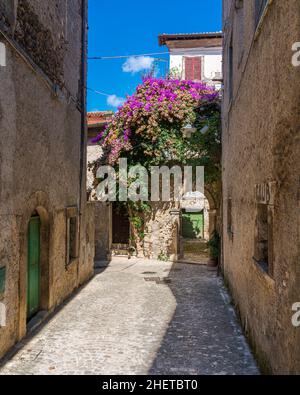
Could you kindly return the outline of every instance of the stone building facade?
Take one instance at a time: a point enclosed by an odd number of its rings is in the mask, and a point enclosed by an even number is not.
[[[44,316],[51,312],[81,284],[89,279],[93,272],[94,240],[93,207],[86,204],[86,146],[85,103],[87,4],[86,0],[50,1],[28,0],[0,0],[0,42],[5,48],[5,64],[0,67],[0,223],[0,303],[1,307],[0,356],[25,336],[31,319],[42,312]]]
[[[209,33],[175,34],[164,34],[159,36],[159,44],[167,46],[170,53],[170,58],[169,62],[171,75],[178,77],[179,79],[192,80],[197,80],[202,81],[210,85],[215,85],[217,90],[221,88],[222,70],[222,32],[211,32]]]
[[[292,64],[293,44],[300,41],[300,9],[298,0],[281,1],[263,0],[223,0],[224,47],[223,148],[223,269],[245,328],[264,371],[275,373],[300,373],[300,328],[292,325],[293,305],[300,301],[299,207],[300,141],[300,68]]]

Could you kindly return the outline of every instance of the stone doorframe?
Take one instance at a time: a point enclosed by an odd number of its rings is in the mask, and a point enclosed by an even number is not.
[[[208,217],[209,223],[209,227],[208,232],[210,236],[211,236],[214,231],[217,227],[217,209],[215,199],[212,193],[206,187],[203,194],[209,204]],[[180,223],[180,227],[182,226]]]
[[[209,226],[208,230],[209,238],[217,228],[217,208],[215,199],[213,195],[207,187],[206,188],[205,186],[203,195],[207,200],[209,204],[208,216]],[[184,254],[183,249],[183,237],[181,236],[182,228],[182,221],[180,217],[178,220],[179,226],[177,234],[177,238],[176,243],[179,247],[178,246],[179,254],[179,259],[182,259]]]
[[[211,236],[213,232],[217,229],[217,208],[215,199],[213,195],[207,187],[206,186],[204,193],[205,196],[209,203],[209,213],[208,211],[209,219],[209,235]]]
[[[32,214],[36,211],[40,217],[41,224],[40,233],[41,237],[40,244],[41,247],[40,252],[41,281],[40,285],[41,289],[40,303],[41,305],[39,309],[47,311],[51,309],[51,293],[53,280],[53,276],[50,263],[50,242],[51,230],[49,210],[49,201],[47,195],[43,192],[39,191],[34,194],[27,200],[23,211],[23,215],[20,216],[20,236],[19,267],[19,301],[18,324],[18,340],[20,340],[26,335],[27,329],[27,279],[28,271],[27,267],[28,263],[28,227]]]

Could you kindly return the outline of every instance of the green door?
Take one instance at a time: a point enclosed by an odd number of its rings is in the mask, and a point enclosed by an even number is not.
[[[182,217],[182,236],[185,238],[189,238],[193,239],[198,238],[203,238],[204,236],[204,215],[203,211],[201,212],[183,212]]]
[[[29,225],[28,234],[28,272],[27,295],[27,318],[31,318],[39,309],[40,305],[40,218],[37,216],[31,218]]]

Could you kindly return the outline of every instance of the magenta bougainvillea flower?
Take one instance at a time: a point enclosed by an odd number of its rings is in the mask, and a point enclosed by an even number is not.
[[[195,119],[195,108],[202,103],[218,99],[219,93],[212,87],[200,82],[186,81],[171,79],[166,79],[147,77],[143,81],[137,88],[135,93],[127,99],[123,106],[118,109],[111,122],[102,133],[94,139],[94,142],[109,148],[108,163],[114,165],[118,160],[121,154],[132,150],[140,139],[141,135],[147,138],[153,145],[153,152],[155,153],[155,144],[162,130],[166,130],[168,124],[173,127],[177,125],[178,130],[187,123],[192,123]],[[145,154],[154,154],[148,150]]]

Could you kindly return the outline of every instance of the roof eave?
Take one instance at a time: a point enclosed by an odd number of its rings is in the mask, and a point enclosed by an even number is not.
[[[159,45],[161,46],[166,45],[168,41],[181,41],[190,40],[188,41],[195,40],[211,38],[223,38],[223,33],[221,32],[216,32],[214,33],[209,33],[189,34],[165,34],[159,35]]]

